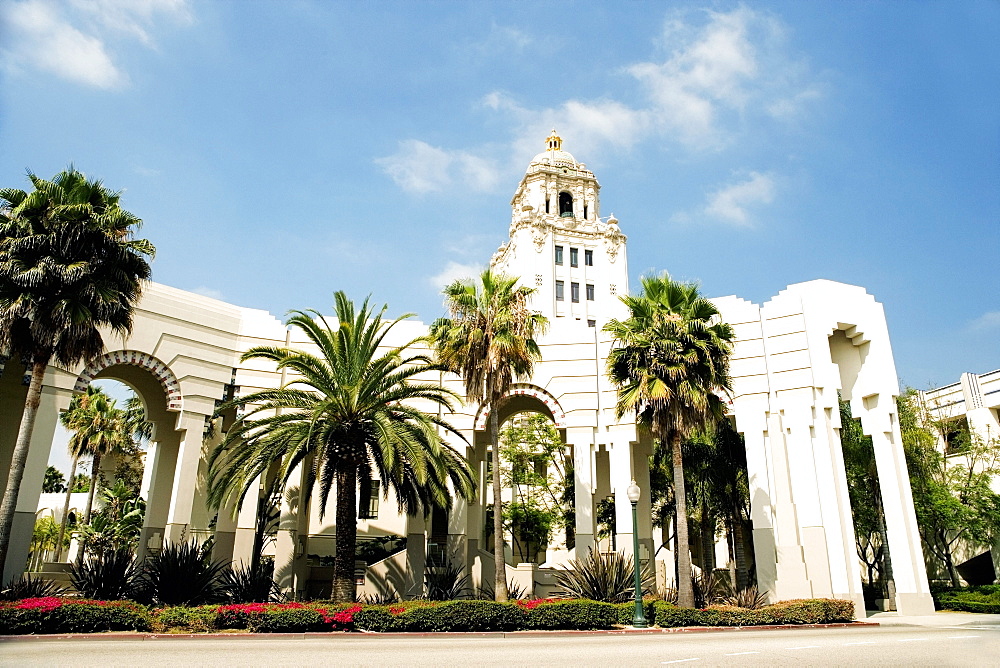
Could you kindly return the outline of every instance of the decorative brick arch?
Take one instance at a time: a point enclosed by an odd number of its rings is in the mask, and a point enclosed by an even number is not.
[[[160,383],[163,388],[167,398],[167,410],[179,412],[182,408],[182,397],[178,380],[166,364],[152,355],[138,351],[130,350],[121,350],[108,353],[92,361],[79,376],[74,387],[74,392],[84,393],[91,381],[101,372],[110,367],[118,365],[128,365],[137,366],[150,372]]]
[[[514,384],[506,396],[508,397],[522,395],[537,399],[551,411],[556,428],[566,428],[566,415],[559,403],[552,394],[544,389],[534,385],[524,383]],[[484,406],[479,409],[475,423],[475,430],[485,430],[490,411],[490,406]]]

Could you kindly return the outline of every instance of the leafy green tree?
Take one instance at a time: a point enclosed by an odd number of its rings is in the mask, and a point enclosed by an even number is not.
[[[385,307],[378,311],[370,308],[367,299],[358,310],[343,292],[335,293],[336,327],[317,312],[293,312],[287,324],[303,333],[320,354],[316,355],[291,348],[257,347],[244,354],[243,360],[260,359],[273,361],[279,370],[290,372],[292,380],[278,389],[260,390],[222,405],[219,414],[237,408],[247,411],[237,417],[221,443],[210,455],[209,496],[215,508],[232,501],[235,509],[275,462],[285,485],[300,464],[310,466],[310,478],[318,484],[321,517],[332,489],[336,487],[336,525],[338,529],[334,565],[333,598],[338,601],[353,601],[358,485],[366,496],[373,480],[381,480],[386,499],[391,488],[401,510],[413,515],[435,506],[448,508],[452,500],[449,485],[463,498],[473,498],[475,481],[466,461],[456,450],[444,442],[439,432],[456,433],[448,423],[413,406],[416,402],[450,411],[453,395],[436,384],[417,381],[416,376],[435,368],[426,355],[407,352],[416,341],[380,350],[393,327],[403,318],[384,322]]]
[[[84,493],[89,492],[90,486],[90,477],[84,473],[75,474],[73,485],[70,491],[73,493]]]
[[[947,573],[954,587],[959,587],[961,583],[954,559],[954,550],[961,541],[988,545],[1000,532],[1000,495],[992,490],[991,482],[1000,472],[1000,443],[995,439],[986,441],[972,434],[967,445],[959,449],[960,455],[946,457],[937,447],[938,435],[935,430],[947,427],[922,414],[914,391],[908,390],[897,399],[900,427],[910,480],[916,516],[923,543],[932,557],[938,561]]]
[[[518,285],[518,279],[486,269],[477,280],[457,280],[443,290],[450,315],[435,322],[431,329],[431,340],[441,366],[461,377],[465,386],[467,400],[489,408],[489,434],[495,466],[499,459],[499,413],[501,405],[515,380],[530,377],[535,362],[541,358],[535,339],[547,327],[547,319],[528,308],[533,289]],[[495,572],[494,595],[496,601],[507,601],[509,597],[504,550],[501,477],[495,474],[492,479],[494,512],[493,518]]]
[[[503,481],[513,492],[512,499],[502,511],[505,524],[510,529],[516,549],[523,561],[534,560],[535,549],[545,545],[551,540],[554,531],[571,529],[575,517],[571,497],[568,492],[572,487],[571,471],[566,453],[566,445],[562,440],[559,431],[546,416],[539,414],[521,414],[506,422],[501,434],[501,468]]]
[[[42,493],[58,493],[66,490],[66,481],[63,473],[50,465],[45,472],[42,489]]]
[[[116,480],[114,484],[101,490],[102,508],[92,517],[92,521],[81,529],[84,546],[87,550],[99,554],[123,550],[135,551],[145,516],[146,505],[144,500],[136,495],[131,487],[122,480]]]
[[[675,495],[678,550],[678,604],[682,607],[694,607],[694,593],[692,589],[682,445],[685,437],[722,419],[725,413],[725,405],[718,393],[730,391],[729,361],[734,333],[730,326],[719,321],[719,311],[711,302],[700,295],[696,284],[675,281],[665,274],[643,277],[641,295],[621,297],[631,316],[624,321],[612,320],[604,328],[616,338],[608,359],[608,375],[618,390],[617,412],[620,417],[634,410],[640,424],[647,425],[659,447],[671,448]]]
[[[866,581],[869,587],[879,589],[881,597],[890,600],[894,598],[891,591],[892,585],[891,562],[887,547],[882,497],[871,436],[864,435],[860,421],[853,418],[849,402],[841,400],[840,405],[841,430],[840,434],[854,526],[857,552],[866,569]]]
[[[0,513],[0,569],[6,562],[15,507],[28,455],[29,445],[40,402],[43,377],[50,360],[69,367],[100,354],[104,348],[101,328],[123,336],[131,330],[133,309],[150,274],[148,260],[155,252],[148,240],[132,238],[142,220],[120,207],[120,195],[71,167],[49,181],[28,173],[34,189],[31,193],[9,188],[0,190],[0,354],[28,359],[31,375]]]

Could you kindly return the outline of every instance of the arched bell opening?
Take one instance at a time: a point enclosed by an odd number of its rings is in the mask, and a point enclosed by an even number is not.
[[[568,192],[564,191],[559,193],[559,213],[560,217],[574,217],[573,204],[573,196]]]

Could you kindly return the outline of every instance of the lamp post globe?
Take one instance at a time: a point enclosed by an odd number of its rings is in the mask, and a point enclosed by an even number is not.
[[[647,622],[644,612],[642,597],[643,593],[640,572],[640,567],[637,514],[637,503],[641,494],[641,490],[633,479],[627,490],[627,495],[631,504],[632,516],[634,591],[635,607],[632,627],[637,628],[647,628]]]

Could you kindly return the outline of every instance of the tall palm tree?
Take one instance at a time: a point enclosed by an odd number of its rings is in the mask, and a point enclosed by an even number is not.
[[[465,384],[467,400],[489,408],[489,434],[493,455],[493,514],[495,577],[494,593],[497,601],[506,601],[508,597],[501,508],[501,480],[499,462],[499,408],[515,379],[530,377],[535,362],[541,358],[535,339],[547,327],[547,321],[541,314],[530,311],[527,304],[535,289],[517,285],[518,279],[486,269],[478,280],[458,280],[443,290],[451,317],[439,319],[432,327],[431,337],[438,361],[444,368],[461,376]]]
[[[39,404],[45,370],[52,359],[69,367],[99,354],[105,349],[100,327],[124,336],[131,330],[133,308],[150,273],[149,261],[155,250],[148,240],[132,238],[142,220],[120,207],[120,195],[70,167],[49,181],[27,174],[35,190],[0,189],[0,354],[27,358],[32,373],[0,513],[0,569],[6,561],[16,504]]]
[[[279,462],[279,476],[285,484],[299,465],[311,463],[309,488],[318,483],[321,517],[332,489],[336,485],[336,553],[334,567],[333,598],[338,601],[353,601],[355,593],[354,574],[358,485],[368,489],[373,480],[381,480],[385,497],[392,488],[401,511],[412,515],[434,506],[450,507],[452,490],[466,499],[474,496],[474,478],[463,456],[442,440],[439,431],[458,433],[446,422],[415,407],[412,403],[427,402],[450,411],[453,395],[436,384],[417,381],[415,376],[436,368],[426,355],[407,352],[416,340],[399,347],[383,347],[386,336],[402,318],[384,322],[385,306],[379,312],[369,307],[367,299],[358,310],[342,291],[335,294],[337,324],[334,328],[317,312],[294,311],[287,324],[301,331],[318,350],[318,355],[289,348],[257,347],[244,354],[243,359],[263,359],[275,362],[279,370],[290,370],[293,379],[280,388],[252,393],[221,406],[220,413],[236,408],[248,410],[238,417],[210,458],[209,497],[215,507],[231,501],[235,509],[273,462]]]
[[[90,385],[86,394],[75,396],[67,411],[60,416],[63,426],[75,432],[69,441],[68,446],[75,463],[82,458],[91,458],[91,480],[83,524],[89,524],[92,513],[93,501],[100,480],[99,476],[102,459],[107,456],[128,453],[134,446],[124,412],[116,407],[116,402],[105,394],[101,389]]]
[[[621,297],[631,316],[624,321],[612,320],[604,327],[616,340],[607,360],[608,375],[618,388],[617,412],[619,417],[634,410],[639,422],[648,426],[655,440],[671,448],[675,496],[678,549],[678,604],[682,607],[694,607],[681,441],[688,435],[711,425],[725,415],[725,405],[718,393],[730,391],[729,361],[734,333],[730,325],[720,322],[717,307],[699,294],[697,284],[674,281],[665,273],[659,276],[643,277],[641,295]]]

